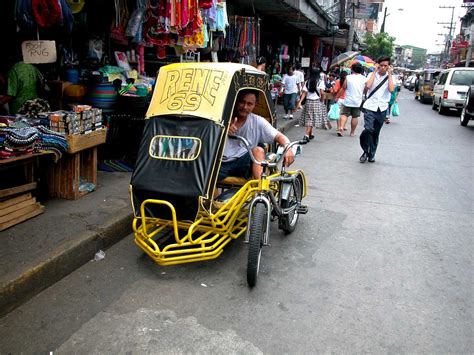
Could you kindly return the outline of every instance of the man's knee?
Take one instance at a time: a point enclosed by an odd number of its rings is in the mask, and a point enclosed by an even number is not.
[[[264,157],[265,152],[263,148],[259,146],[256,147],[252,149],[252,153],[254,156],[255,157],[260,157],[260,158]]]

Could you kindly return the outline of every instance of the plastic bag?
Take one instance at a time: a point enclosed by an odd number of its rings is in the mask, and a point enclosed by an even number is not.
[[[392,116],[394,116],[395,117],[400,115],[400,111],[398,103],[394,103],[392,106]]]
[[[339,104],[335,103],[330,106],[330,109],[328,113],[328,118],[331,120],[338,120],[340,117],[340,111]]]

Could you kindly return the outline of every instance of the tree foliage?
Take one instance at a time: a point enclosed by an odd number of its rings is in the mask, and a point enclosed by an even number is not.
[[[382,56],[392,56],[394,43],[396,38],[391,36],[385,32],[381,32],[374,35],[373,33],[367,32],[365,35],[364,40],[366,48],[362,54],[374,59],[375,60]]]

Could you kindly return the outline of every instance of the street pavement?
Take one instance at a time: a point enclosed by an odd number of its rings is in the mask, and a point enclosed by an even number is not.
[[[254,289],[248,289],[245,278],[247,247],[239,240],[228,245],[222,255],[214,261],[169,267],[158,267],[135,246],[131,234],[108,249],[104,260],[87,263],[0,319],[0,353],[130,353],[185,353],[300,354],[329,352],[350,353],[471,353],[473,346],[472,292],[473,166],[473,144],[474,126],[461,127],[457,115],[442,116],[414,100],[412,92],[402,91],[400,98],[401,115],[383,127],[375,163],[359,164],[360,150],[357,137],[337,137],[334,130],[317,130],[315,140],[304,147],[295,164],[307,173],[309,213],[301,217],[296,232],[286,237],[273,225],[270,246],[264,249],[258,283]],[[303,137],[303,127],[288,132],[291,139]],[[98,206],[103,218],[108,206]],[[29,248],[38,247],[32,241]]]

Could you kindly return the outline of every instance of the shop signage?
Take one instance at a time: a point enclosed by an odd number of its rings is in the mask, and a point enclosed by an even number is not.
[[[310,57],[302,57],[301,60],[301,66],[305,68],[309,67],[310,65]]]
[[[55,41],[39,40],[33,40],[29,41],[23,41],[22,46],[23,61],[26,63],[37,64],[48,63],[52,63],[56,62],[57,58],[56,47]]]

